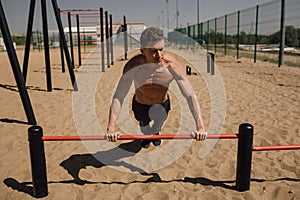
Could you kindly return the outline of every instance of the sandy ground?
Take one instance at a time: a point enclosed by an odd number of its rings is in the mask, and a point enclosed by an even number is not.
[[[148,149],[141,149],[139,143],[134,141],[123,141],[112,144],[105,141],[91,141],[87,142],[73,141],[45,142],[49,195],[43,199],[214,199],[300,199],[300,150],[285,151],[253,152],[250,191],[240,192],[235,190],[237,150],[237,140],[216,140],[210,143],[188,140],[166,141],[159,147],[152,146]],[[226,105],[225,110],[220,110],[214,106],[212,98],[221,94],[218,90],[212,95],[207,84],[216,77],[206,73],[206,61],[202,60],[197,67],[193,65],[193,60],[187,56],[181,55],[178,59],[185,65],[192,66],[192,75],[188,77],[199,99],[205,124],[209,131],[214,130],[213,125],[216,118],[221,126],[217,133],[237,133],[239,124],[246,122],[254,124],[254,146],[286,144],[300,144],[300,68],[278,67],[274,64],[263,62],[241,59],[237,62],[234,57],[216,57],[216,67],[219,79],[224,85],[225,96],[216,105]],[[27,81],[28,91],[38,124],[43,127],[44,135],[101,135],[106,128],[110,101],[123,67],[126,61],[117,56],[113,66],[103,73],[99,72],[100,66],[95,60],[75,70],[80,92],[74,93],[67,69],[65,74],[61,72],[59,50],[51,50],[51,69],[53,92],[47,92],[43,52],[31,52]],[[1,140],[0,150],[2,157],[0,164],[0,199],[33,199],[30,160],[27,135],[27,130],[30,126],[27,121],[6,52],[0,52],[0,132]],[[178,133],[191,129],[192,119],[184,109],[184,104],[175,89],[170,92],[172,107],[161,134]],[[132,91],[123,106],[125,115],[118,122],[120,132],[136,131],[136,123],[132,116],[129,102],[132,97]],[[18,51],[19,61],[23,60],[23,51]],[[134,129],[128,131],[127,124]],[[205,155],[201,152],[210,149]],[[129,56],[137,53],[132,51]]]

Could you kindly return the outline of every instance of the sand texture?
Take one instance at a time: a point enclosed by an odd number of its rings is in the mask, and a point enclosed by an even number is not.
[[[138,141],[119,141],[113,144],[103,141],[71,141],[45,142],[49,195],[43,199],[127,199],[211,199],[284,200],[289,199],[300,200],[300,150],[283,151],[253,152],[250,191],[240,192],[235,190],[237,150],[237,139],[199,142],[191,140],[164,140],[162,146],[142,149]],[[233,57],[216,57],[216,75],[212,76],[206,72],[206,58],[205,54],[193,61],[193,51],[188,50],[187,55],[175,52],[183,66],[192,66],[192,75],[188,77],[199,100],[205,125],[211,134],[220,134],[237,133],[240,124],[246,122],[254,125],[254,146],[289,144],[300,144],[300,68],[283,67],[278,68],[276,64],[242,59],[237,60]],[[76,63],[75,73],[78,81],[79,91],[74,93],[67,68],[65,73],[61,73],[60,54],[59,49],[51,49],[51,72],[53,92],[47,92],[44,52],[31,51],[27,81],[27,87],[38,125],[42,126],[45,135],[102,135],[106,129],[110,102],[125,63],[122,53],[116,53],[114,64],[103,73],[100,64],[86,62],[79,68]],[[35,199],[32,195],[32,184],[29,149],[27,131],[29,127],[6,52],[0,52],[0,133],[1,139],[0,151],[2,156],[0,164],[0,199]],[[193,120],[180,96],[175,84],[170,92],[171,110],[161,134],[176,133],[186,133],[192,129]],[[122,107],[122,115],[118,121],[118,126],[121,132],[138,134],[138,125],[132,115],[130,102],[133,94],[132,87]],[[17,51],[19,59],[22,66],[23,51]],[[131,51],[129,57],[138,52]],[[214,83],[212,90],[208,88]],[[200,66],[194,66],[195,61]]]

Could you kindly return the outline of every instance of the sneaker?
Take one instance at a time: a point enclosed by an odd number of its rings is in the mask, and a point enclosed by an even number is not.
[[[140,141],[143,148],[149,148],[150,144],[151,141],[149,140],[142,140]]]
[[[161,139],[157,139],[159,140],[152,140],[153,145],[156,146],[160,146],[162,142]],[[159,135],[159,133],[158,133],[155,135]]]

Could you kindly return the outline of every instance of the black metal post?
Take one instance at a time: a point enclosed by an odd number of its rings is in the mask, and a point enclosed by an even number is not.
[[[224,49],[224,53],[226,56],[227,52],[227,15],[225,15],[225,39],[224,44],[225,42]]]
[[[209,19],[207,22],[207,51],[209,51],[209,43],[210,41],[209,42],[210,34],[209,29],[210,31],[209,24]]]
[[[112,14],[109,15],[110,21],[109,19],[110,23],[110,43],[111,57],[111,65],[114,65],[114,61],[113,50],[113,23]]]
[[[44,143],[42,138],[43,136],[43,132],[42,127],[38,126],[31,126],[28,130],[28,137],[30,153],[31,165],[32,178],[33,186],[33,196],[39,198],[47,196],[48,194],[47,176],[46,169],[46,163],[44,147]]]
[[[280,39],[279,56],[278,67],[281,67],[284,63],[284,55],[285,39],[285,0],[281,0],[281,14],[280,31]]]
[[[258,21],[259,17],[258,19],[259,13],[259,5],[257,5],[256,8],[256,19],[255,34],[255,45],[254,49],[255,47],[254,52],[254,63],[256,63],[257,53],[257,49],[258,35]]]
[[[217,18],[215,18],[215,36],[214,34],[215,38],[215,41],[214,39],[215,44],[214,47],[215,53],[216,55],[217,49]]]
[[[71,58],[73,69],[74,67],[74,56],[73,43],[72,30],[71,19],[71,15],[69,11],[68,13],[68,20],[69,34],[70,48],[71,54]]]
[[[127,60],[128,45],[127,30],[127,26],[126,17],[124,14],[123,19],[123,24],[124,22],[123,26],[124,40],[124,46],[125,56],[125,60]]]
[[[213,75],[215,74],[215,54],[210,52],[208,53],[210,56],[210,63],[211,73],[210,71],[211,75]]]
[[[50,60],[49,42],[48,33],[47,15],[46,0],[41,0],[42,19],[43,23],[43,34],[44,52],[45,58],[46,72],[47,90],[48,92],[52,91],[51,75]]]
[[[207,73],[210,73],[210,71],[211,65],[210,67],[211,63],[211,57],[209,53],[207,53]]]
[[[199,45],[201,45],[200,40],[200,24],[198,21],[197,28],[197,41]],[[176,42],[177,42],[177,41],[176,40]]]
[[[60,49],[61,61],[62,69],[62,73],[65,73],[65,68],[64,55],[63,46],[61,37],[59,34],[60,44]]]
[[[253,135],[254,129],[252,125],[247,123],[246,123],[239,125],[238,144],[237,167],[236,172],[236,189],[239,191],[245,191],[250,189],[251,171],[252,156],[253,140]]]
[[[36,125],[36,121],[35,117],[29,97],[29,96],[26,89],[24,79],[22,75],[19,62],[14,48],[9,29],[4,12],[1,1],[0,2],[0,25],[1,31],[3,38],[7,51],[7,52],[11,65],[17,85],[22,102],[29,124],[34,125]]]
[[[236,46],[237,50],[237,59],[239,59],[239,51],[240,37],[240,11],[238,11],[237,27],[237,42]]]
[[[59,8],[58,10],[57,2],[56,0],[52,0],[52,2],[53,8],[57,23],[61,38],[64,50],[67,63],[71,80],[73,87],[74,91],[78,91],[77,83],[76,81],[74,72],[70,57],[70,55],[68,49],[67,42],[65,37],[61,20],[59,13]]]
[[[195,27],[197,26],[193,25],[193,51],[195,48],[195,32],[196,28]]]
[[[187,25],[187,37],[188,35],[187,40],[187,49],[189,49],[190,39],[190,27],[188,22]]]
[[[109,26],[108,17],[108,13],[109,12],[105,11],[105,28],[106,48],[107,63],[107,67],[110,68],[110,46],[109,42],[110,44],[109,37],[109,28],[108,30]]]
[[[79,66],[81,66],[81,48],[80,33],[80,29],[79,20],[79,16],[77,13],[76,17],[77,27],[77,39],[78,53],[78,58]]]
[[[23,74],[25,85],[26,83],[27,73],[28,69],[28,65],[30,49],[30,43],[32,36],[32,31],[34,16],[35,2],[36,2],[35,0],[31,0],[30,3],[29,14],[28,19],[27,32],[26,37],[26,41],[24,53],[23,66]]]
[[[61,61],[62,69],[62,73],[65,73],[65,68],[64,55],[63,44],[60,34],[59,35],[60,45],[60,49]],[[60,9],[58,9],[59,11],[59,16],[60,14]]]
[[[43,33],[39,32],[38,28],[37,30],[37,35],[38,47],[39,53],[41,50],[41,45],[42,47],[41,43],[42,39],[41,41],[41,36],[39,36]]]
[[[203,30],[203,22],[201,22],[200,27],[201,31],[200,29],[201,41],[201,45],[202,47],[204,43]]]
[[[100,32],[101,36],[100,34],[101,38],[101,56],[102,72],[105,72],[105,61],[104,58],[105,60],[104,56],[105,58],[104,49],[104,30],[103,25],[104,27],[103,14],[103,9],[101,6],[100,11]]]

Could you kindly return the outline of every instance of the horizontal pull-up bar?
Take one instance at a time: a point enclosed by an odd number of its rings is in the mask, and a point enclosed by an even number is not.
[[[265,151],[280,150],[293,150],[300,149],[300,144],[293,144],[291,145],[285,145],[269,146],[259,146],[253,147],[253,151]]]
[[[167,134],[165,135],[122,135],[117,139],[120,140],[148,140],[167,139],[193,139],[195,138],[188,134]],[[43,140],[46,141],[69,141],[88,140],[106,140],[106,136],[100,135],[102,136],[43,136]],[[234,139],[238,138],[238,134],[208,134],[206,139]]]

